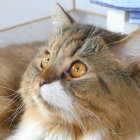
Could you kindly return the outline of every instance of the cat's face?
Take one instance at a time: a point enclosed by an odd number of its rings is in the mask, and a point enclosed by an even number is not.
[[[43,104],[47,110],[51,108],[51,110],[64,112],[70,115],[74,115],[73,113],[78,109],[76,104],[85,103],[83,104],[88,105],[95,100],[96,96],[103,96],[109,92],[107,87],[104,82],[104,81],[100,79],[101,75],[108,71],[113,71],[109,67],[110,60],[112,57],[109,52],[109,50],[104,42],[98,38],[92,39],[88,38],[85,42],[87,35],[87,29],[83,26],[76,24],[68,28],[63,29],[61,34],[59,30],[54,37],[51,37],[49,42],[41,50],[33,61],[31,67],[28,71],[28,78],[31,74],[36,76],[34,77],[33,84],[31,84],[32,88],[38,88],[32,93],[31,91],[31,97],[35,103]]]
[[[113,50],[106,44],[102,38],[98,37],[94,38],[90,38],[89,35],[92,26],[85,26],[77,24],[73,24],[68,26],[61,29],[49,39],[48,43],[43,47],[29,66],[24,76],[24,80],[22,86],[29,87],[30,85],[31,89],[23,95],[23,98],[29,97],[31,100],[26,104],[35,104],[34,108],[37,110],[41,110],[41,112],[48,112],[56,117],[60,117],[69,121],[75,120],[82,116],[93,115],[89,112],[99,113],[100,114],[105,113],[109,114],[110,111],[115,110],[121,113],[120,108],[118,108],[119,104],[121,107],[121,101],[125,100],[125,93],[133,92],[137,89],[133,88],[133,80],[130,76],[130,73],[127,69],[127,63],[126,65],[115,56]]]

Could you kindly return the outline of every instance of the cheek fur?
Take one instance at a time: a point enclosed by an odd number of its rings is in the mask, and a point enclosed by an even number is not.
[[[60,81],[55,81],[57,82],[54,82],[50,84],[45,84],[45,85],[41,87],[40,92],[41,95],[43,99],[51,105],[57,108],[62,109],[66,111],[71,112],[72,110],[73,104],[72,106],[72,101],[71,97],[67,95],[67,94],[64,90],[62,84],[61,86]]]

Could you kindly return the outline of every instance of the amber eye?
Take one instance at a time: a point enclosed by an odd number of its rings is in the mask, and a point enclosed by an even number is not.
[[[70,70],[70,73],[73,78],[77,78],[82,76],[87,72],[87,68],[83,63],[79,62],[78,62],[74,64],[73,64]]]
[[[42,68],[46,67],[50,60],[50,54],[45,54],[47,55],[42,56],[41,61],[41,66]]]

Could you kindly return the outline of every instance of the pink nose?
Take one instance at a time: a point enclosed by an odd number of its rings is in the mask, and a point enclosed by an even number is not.
[[[41,78],[39,80],[39,85],[42,86],[48,83],[45,79]]]

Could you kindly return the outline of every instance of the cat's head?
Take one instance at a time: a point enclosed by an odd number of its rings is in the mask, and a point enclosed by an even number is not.
[[[51,36],[45,46],[42,47],[39,53],[38,53],[25,72],[21,86],[25,88],[29,87],[29,90],[23,94],[24,101],[27,105],[27,108],[32,106],[31,110],[36,110],[40,116],[45,114],[47,116],[49,113],[53,117],[59,117],[65,120],[70,121],[77,121],[83,117],[96,118],[96,115],[102,118],[110,119],[112,120],[121,118],[121,114],[122,115],[129,113],[125,111],[125,104],[126,108],[134,105],[133,99],[130,100],[132,96],[137,97],[136,92],[139,91],[139,79],[137,79],[135,75],[139,73],[138,72],[140,67],[139,62],[140,41],[138,39],[140,36],[140,31],[137,31],[129,36],[120,41],[113,43],[108,44],[104,41],[102,37],[98,36],[94,37],[89,35],[95,30],[91,31],[94,27],[87,25],[82,25],[74,23],[72,19],[59,7],[60,13],[62,14],[58,15],[63,18],[62,23],[60,29]],[[124,108],[121,107],[124,105]]]

